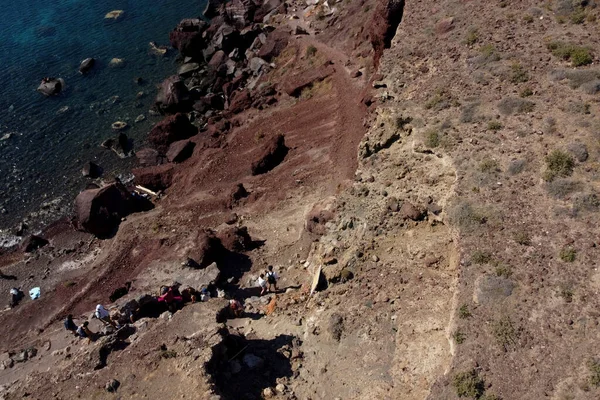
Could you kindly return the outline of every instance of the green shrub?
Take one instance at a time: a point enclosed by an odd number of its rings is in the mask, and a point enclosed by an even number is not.
[[[454,332],[452,336],[456,343],[459,344],[463,344],[466,339],[466,335],[462,332],[459,330],[458,330]]]
[[[471,46],[478,42],[479,38],[479,35],[477,29],[473,28],[471,28],[467,33],[465,40],[465,43],[470,46]]]
[[[573,171],[574,165],[574,159],[570,154],[560,150],[556,149],[551,152],[546,158],[546,164],[547,168],[543,178],[550,183],[553,180],[558,177],[567,177],[571,175]]]
[[[565,262],[574,262],[576,258],[576,253],[577,253],[575,249],[571,247],[565,247],[560,251],[559,255],[560,259]]]
[[[450,222],[455,225],[456,225],[465,230],[472,229],[487,222],[488,218],[485,212],[479,209],[475,209],[472,205],[466,202],[462,202],[450,208],[449,213]]]
[[[564,285],[560,287],[559,295],[568,303],[571,303],[573,300],[574,293],[572,288],[570,286]]]
[[[586,13],[581,9],[573,13],[570,17],[571,23],[576,24],[582,24],[585,22],[586,18]]]
[[[492,259],[492,255],[488,252],[476,250],[472,255],[471,258],[471,262],[477,264],[485,264],[489,263]]]
[[[526,82],[529,80],[529,76],[520,63],[513,63],[511,66],[510,82],[515,83],[521,83]]]
[[[508,97],[502,100],[498,104],[498,108],[502,114],[506,115],[517,114],[532,112],[535,107],[535,103],[530,101],[519,98]]]
[[[523,98],[528,97],[533,95],[533,91],[531,88],[527,87],[520,92],[520,97]]]
[[[471,317],[472,315],[467,304],[463,304],[460,308],[459,307],[458,314],[461,319],[465,319]]]
[[[315,46],[311,45],[309,46],[308,46],[305,53],[307,58],[311,58],[312,57],[317,53],[317,49]]]
[[[516,345],[519,334],[519,331],[515,328],[510,318],[508,317],[504,317],[492,323],[492,332],[498,343],[506,349],[511,345]]]
[[[531,245],[531,239],[527,231],[520,231],[515,233],[513,237],[514,239],[518,244],[527,246]]]
[[[498,121],[490,121],[488,124],[487,129],[493,131],[498,131],[502,129],[503,127],[502,123]]]
[[[498,265],[497,263],[495,270],[496,276],[500,277],[509,278],[512,276],[512,269],[510,266],[500,263]]]
[[[440,137],[439,133],[435,130],[431,130],[426,133],[425,138],[425,143],[426,147],[431,148],[435,148],[439,146],[440,144]]]
[[[571,61],[572,65],[576,67],[591,64],[593,60],[593,57],[589,49],[585,47],[582,47],[567,43],[559,41],[552,41],[547,46],[553,55],[566,61],[568,60]]]
[[[479,377],[478,372],[474,369],[469,371],[459,373],[455,375],[452,381],[452,384],[456,390],[458,397],[464,397],[476,399],[480,398],[483,394],[485,389],[485,385],[483,379]]]
[[[491,159],[485,159],[480,163],[479,168],[480,172],[487,173],[500,172],[500,169],[498,161]]]
[[[600,361],[595,360],[591,360],[588,364],[588,366],[590,373],[590,382],[593,386],[598,387],[600,387]]]
[[[173,350],[163,350],[160,355],[161,357],[166,359],[173,358],[177,357],[177,352]]]

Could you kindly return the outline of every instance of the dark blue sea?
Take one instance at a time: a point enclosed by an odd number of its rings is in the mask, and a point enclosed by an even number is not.
[[[121,159],[114,153],[99,146],[104,140],[115,136],[110,124],[120,119],[131,126],[125,133],[134,139],[135,148],[142,147],[149,129],[160,117],[149,116],[148,111],[156,94],[156,85],[176,71],[176,51],[171,50],[164,58],[150,52],[149,42],[154,41],[159,45],[168,45],[168,34],[182,18],[200,16],[204,0],[106,0],[98,2],[87,0],[0,0],[0,83],[0,240],[25,218],[32,227],[51,222],[59,214],[70,213],[74,196],[89,183],[80,173],[85,161],[95,161],[105,169],[104,177],[126,176],[136,158]],[[35,90],[43,77],[60,77],[66,81],[66,90],[56,97],[46,98]],[[88,56],[97,59],[96,67],[87,75],[78,74],[79,63]],[[106,13],[113,10],[124,10],[124,17],[116,22],[103,19]],[[124,59],[122,68],[109,67],[111,58]],[[137,123],[133,122],[142,113],[147,120]],[[143,84],[136,83],[137,78],[143,78]]]

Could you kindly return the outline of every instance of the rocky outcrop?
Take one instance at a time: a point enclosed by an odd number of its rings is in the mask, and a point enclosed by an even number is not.
[[[37,91],[48,97],[59,94],[63,90],[65,86],[65,81],[61,78],[43,78],[40,84],[37,89]]]
[[[289,150],[285,143],[284,135],[280,134],[271,138],[263,149],[261,154],[257,161],[252,164],[251,169],[252,175],[257,175],[267,173],[281,163],[285,158]]]
[[[255,4],[252,0],[231,0],[225,4],[225,14],[227,18],[236,28],[241,29],[245,28],[249,23],[253,21],[255,12],[257,8]]]
[[[318,68],[306,70],[292,76],[285,80],[283,89],[288,95],[296,97],[300,95],[303,89],[312,85],[317,82],[324,80],[335,72],[335,69],[330,65],[325,65]]]
[[[169,149],[166,154],[167,160],[174,163],[180,163],[186,160],[193,155],[194,148],[196,144],[188,140],[183,140],[174,142],[170,145]]]
[[[155,125],[152,129],[149,135],[149,140],[156,148],[159,152],[166,153],[168,150],[171,143],[182,140],[188,139],[198,133],[197,129],[189,120],[185,114],[177,114],[167,117]]]
[[[247,109],[251,106],[252,102],[252,98],[250,95],[249,91],[244,89],[240,91],[233,94],[232,99],[229,105],[228,111],[235,114],[239,113]]]
[[[233,208],[233,207],[238,205],[242,199],[248,197],[246,196],[250,195],[242,183],[236,185],[232,191],[229,196],[228,202],[227,204],[228,208]]]
[[[158,95],[157,95],[154,106],[159,112],[166,113],[184,112],[190,110],[192,104],[189,92],[183,80],[177,75],[175,75],[168,78],[161,84]]]
[[[377,66],[384,50],[390,48],[392,39],[395,35],[397,28],[401,21],[403,16],[405,0],[383,0],[379,1],[371,20],[368,30],[368,37],[372,45],[374,52],[374,64]]]
[[[26,253],[30,253],[35,251],[49,244],[48,240],[39,236],[34,235],[30,235],[27,239],[24,240],[21,246],[22,250]]]
[[[270,61],[274,58],[278,56],[287,46],[289,41],[290,34],[288,32],[281,30],[274,30],[267,36],[267,40],[258,52],[258,56],[266,61]]]
[[[204,231],[198,234],[198,236],[195,247],[188,253],[188,258],[192,259],[196,264],[198,268],[204,268],[220,259],[225,251],[219,239],[212,232]]]
[[[234,252],[243,252],[252,249],[253,242],[248,232],[248,228],[244,226],[240,227],[232,226],[228,226],[216,235],[220,240],[223,247],[228,250]]]
[[[122,218],[126,216],[131,211],[132,205],[131,195],[123,185],[119,183],[114,183],[102,188],[85,190],[78,195],[75,200],[76,227],[80,230],[88,232],[100,237],[107,236],[113,233],[117,228]]]

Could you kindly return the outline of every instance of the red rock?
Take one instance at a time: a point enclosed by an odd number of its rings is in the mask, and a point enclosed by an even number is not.
[[[188,140],[183,140],[174,142],[170,145],[169,149],[166,154],[167,159],[169,162],[178,163],[182,162],[189,158],[193,153],[195,143]]]
[[[76,227],[80,230],[88,232],[100,237],[107,236],[114,232],[120,223],[121,219],[129,213],[131,196],[124,186],[119,183],[114,183],[102,188],[86,190],[80,193],[75,200]]]
[[[239,113],[249,108],[252,103],[252,99],[248,90],[244,89],[244,90],[234,93],[231,100],[228,110],[234,114]]]
[[[237,252],[241,252],[249,250],[252,248],[253,242],[248,232],[247,227],[228,226],[220,232],[217,235],[221,242],[224,248],[230,251]]]
[[[34,235],[30,235],[27,239],[25,239],[21,245],[22,250],[26,253],[30,253],[49,244],[48,240],[39,236]]]
[[[440,35],[447,33],[454,29],[454,18],[450,17],[449,18],[445,18],[439,21],[436,25],[436,29],[435,29],[437,34]]]
[[[284,83],[284,90],[288,95],[298,97],[302,90],[316,82],[323,80],[334,73],[335,71],[334,67],[327,65],[318,68],[306,70],[302,72],[289,77]]]
[[[197,18],[195,19],[183,19],[174,30],[168,35],[172,46],[177,49],[185,57],[200,58],[205,42],[202,34],[208,25],[203,21]]]
[[[197,134],[198,132],[197,128],[191,123],[185,114],[178,114],[180,113],[168,117],[156,124],[152,129],[149,135],[149,140],[156,148],[160,152],[165,153],[168,149],[170,144],[176,141],[187,139]]]
[[[405,201],[402,205],[399,212],[400,213],[400,217],[406,219],[410,219],[414,221],[418,221],[423,219],[426,214],[424,210],[418,207],[407,201]]]
[[[161,85],[155,101],[155,106],[160,112],[173,113],[180,111],[186,111],[191,109],[191,105],[189,92],[184,83],[177,74],[166,79]]]
[[[140,166],[144,167],[151,166],[155,166],[161,164],[163,157],[159,154],[157,150],[149,148],[145,148],[136,152],[136,156],[138,159]]]
[[[368,36],[374,50],[374,64],[378,65],[380,59],[383,53],[384,49],[390,48],[392,40],[396,33],[397,28],[401,21],[403,16],[405,0],[382,0],[378,2],[367,31]]]
[[[174,168],[174,164],[164,164],[158,166],[134,169],[132,172],[134,175],[136,184],[143,186],[154,191],[162,191],[169,187],[172,183]]]
[[[267,61],[270,61],[276,57],[287,47],[289,40],[290,34],[282,30],[273,30],[267,37],[266,43],[262,46],[257,55],[261,58]]]
[[[236,185],[232,191],[229,196],[228,203],[228,208],[232,208],[240,203],[240,200],[250,195],[242,183]]]
[[[289,150],[285,144],[284,135],[280,134],[270,138],[270,139],[263,149],[259,159],[252,164],[251,169],[252,175],[257,175],[267,173],[281,163],[285,158]]]

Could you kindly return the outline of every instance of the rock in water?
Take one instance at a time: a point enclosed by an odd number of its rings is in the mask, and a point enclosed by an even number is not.
[[[161,85],[155,101],[155,107],[160,111],[166,113],[184,112],[191,108],[189,92],[183,81],[179,76],[175,75],[166,79]]]
[[[283,161],[288,152],[288,148],[285,144],[284,135],[280,134],[271,138],[263,150],[261,155],[258,160],[252,163],[251,169],[252,175],[257,175],[266,173],[273,169]]]
[[[59,94],[63,90],[65,86],[65,81],[61,78],[43,78],[40,84],[36,90],[46,96],[51,96]]]
[[[86,163],[84,167],[82,169],[82,174],[84,177],[88,177],[94,179],[99,177],[102,175],[103,171],[102,167],[90,161],[90,162]]]
[[[121,58],[115,58],[117,57],[113,58],[112,58],[109,63],[109,66],[115,68],[120,68],[124,66],[125,64],[125,60]]]
[[[122,18],[124,15],[124,10],[114,10],[109,12],[105,15],[105,19],[110,20],[117,20],[122,19]]]
[[[93,58],[86,58],[80,63],[79,70],[80,74],[84,74],[88,72],[92,69],[95,64],[95,59]]]

